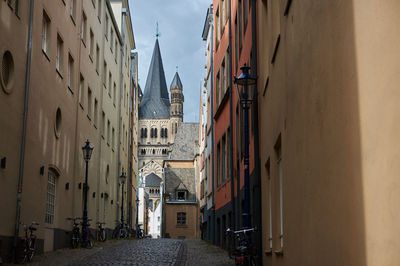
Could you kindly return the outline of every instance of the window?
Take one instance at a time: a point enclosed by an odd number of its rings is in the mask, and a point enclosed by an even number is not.
[[[13,57],[10,51],[5,51],[3,55],[2,61],[1,76],[1,84],[3,88],[4,92],[8,94],[11,93],[14,81],[14,62]]]
[[[95,97],[94,104],[94,125],[97,126],[98,118],[98,102],[96,98]]]
[[[228,128],[226,136],[226,153],[225,151],[226,157],[226,166],[227,164],[226,178],[228,181],[231,177],[231,153],[230,151],[231,145],[230,141],[231,137],[231,133],[230,128]]]
[[[158,216],[158,222],[160,222],[160,216]]]
[[[98,0],[98,14],[97,15],[100,22],[101,20],[101,8],[102,8],[101,4],[102,4],[101,0]]]
[[[58,139],[60,137],[61,129],[62,118],[61,109],[59,108],[58,107],[56,112],[55,129],[55,134]]]
[[[109,146],[110,142],[110,120],[108,120],[107,125],[107,143]]]
[[[71,0],[70,3],[70,16],[75,23],[76,13],[76,0]]]
[[[268,233],[268,237],[269,249],[271,249],[273,248],[273,244],[272,225],[273,221],[272,220],[272,185],[270,173],[270,160],[269,157],[265,165],[266,177],[267,177],[268,193],[268,213],[269,217],[268,221],[269,225],[268,228],[269,232]]]
[[[114,81],[113,94],[113,103],[115,107],[116,104],[116,84]]]
[[[185,225],[186,223],[186,213],[184,212],[178,212],[177,215],[177,225]]]
[[[46,12],[43,9],[42,27],[42,49],[44,53],[48,56],[50,47],[50,22],[51,24],[50,19]]]
[[[81,34],[81,38],[84,43],[85,45],[86,43],[87,27],[87,18],[85,13],[83,11],[82,14],[82,23]]]
[[[100,55],[100,49],[97,43],[96,45],[96,71],[99,75],[99,71]]]
[[[105,113],[106,112],[102,111],[102,115],[101,130],[101,134],[104,139],[105,133]]]
[[[224,134],[222,138],[221,147],[221,161],[219,162],[221,165],[221,177],[222,185],[226,180],[226,145],[226,135]]]
[[[57,43],[56,60],[56,69],[60,74],[62,73],[63,59],[63,44],[64,44],[62,39],[58,33],[57,36]]]
[[[220,141],[217,145],[217,186],[218,188],[221,184],[221,163],[220,165],[221,159],[221,144]]]
[[[115,147],[115,130],[116,129],[112,128],[112,146],[113,150]]]
[[[111,71],[109,71],[109,75],[108,86],[108,93],[111,98],[111,92],[112,80],[112,76]]]
[[[220,73],[219,70],[216,76],[216,80],[215,84],[216,86],[216,106],[218,106],[220,102]]]
[[[216,47],[218,47],[220,39],[220,23],[219,12],[219,8],[217,8],[215,18],[215,26],[216,42]]]
[[[79,92],[78,98],[79,96],[79,102],[83,108],[84,100],[84,78],[81,73],[80,76],[79,89],[78,87],[79,91],[78,94]]]
[[[89,55],[91,59],[92,59],[94,52],[94,34],[91,28],[90,29],[90,33],[89,48]]]
[[[105,30],[105,36],[108,41],[108,30],[109,18],[107,14],[106,15]]]
[[[238,25],[237,16],[236,14],[235,21],[235,67],[236,71],[238,70],[238,66],[239,64],[238,65],[239,55],[239,46],[238,42],[239,34],[239,30]]]
[[[238,34],[239,50],[239,55],[240,55],[242,48],[242,4],[241,0],[239,0],[238,3],[238,14],[239,22],[238,20],[239,28]]]
[[[186,200],[186,191],[184,190],[178,190],[177,193],[177,200]]]
[[[103,72],[103,83],[104,87],[106,87],[107,75],[107,65],[106,61],[104,61]]]
[[[19,15],[19,7],[20,1],[18,0],[7,0],[7,3],[8,5],[13,11],[16,15]]]
[[[73,90],[74,74],[74,61],[71,55],[72,54],[69,54],[68,61],[68,80],[67,78],[68,88],[71,88],[69,89]]]
[[[113,48],[114,38],[114,31],[111,27],[111,31],[110,44],[110,48],[111,52],[113,52]]]
[[[48,176],[47,191],[46,204],[45,223],[49,224],[53,224],[54,222],[55,207],[56,195],[56,175],[51,171],[49,171]]]
[[[222,61],[221,66],[221,86],[220,91],[221,93],[220,98],[221,102],[223,97],[224,97],[226,90],[226,84],[225,79],[226,79],[225,75],[226,77],[225,68],[225,57]]]
[[[117,63],[118,49],[118,44],[117,39],[116,37],[115,44],[115,60]]]
[[[89,118],[90,119],[91,119],[92,113],[92,92],[90,88],[88,86],[88,106],[87,115]]]
[[[248,19],[248,0],[243,0],[243,14],[244,28],[244,32],[246,32]]]
[[[275,193],[280,196],[279,197],[276,202],[279,202],[279,225],[280,229],[279,233],[280,243],[280,248],[283,248],[283,179],[282,158],[281,140],[281,136],[280,135],[275,145],[275,150],[276,154],[277,164],[279,176],[279,193]]]

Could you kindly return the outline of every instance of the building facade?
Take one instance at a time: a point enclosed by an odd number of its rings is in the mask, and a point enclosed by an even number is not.
[[[400,130],[397,126],[400,78],[398,74],[400,38],[398,26],[400,6],[398,1],[350,1],[286,1],[257,1],[258,71],[259,129],[263,136],[260,140],[260,151],[263,199],[263,261],[265,265],[396,265],[400,261],[399,252],[400,241],[398,237],[400,216],[396,209],[400,198],[398,152],[400,148],[397,140]]]
[[[82,216],[85,175],[85,163],[82,156],[82,147],[87,139],[94,147],[88,170],[88,215],[94,230],[97,222],[105,222],[108,229],[115,227],[115,220],[119,219],[120,199],[119,175],[129,171],[129,124],[131,115],[128,102],[132,91],[137,89],[131,85],[131,66],[130,51],[135,48],[128,1],[43,1],[27,1],[4,1],[0,3],[1,16],[0,31],[4,37],[0,41],[2,72],[0,97],[2,113],[0,117],[2,126],[1,157],[4,164],[0,172],[3,179],[1,189],[3,218],[1,222],[1,258],[7,259],[14,244],[23,233],[19,221],[29,225],[32,221],[39,222],[38,237],[39,250],[49,251],[69,245],[68,233],[73,227],[65,218]],[[129,214],[127,200],[123,209]]]

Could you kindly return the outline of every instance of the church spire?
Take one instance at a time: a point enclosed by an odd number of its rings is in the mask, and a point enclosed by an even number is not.
[[[144,92],[143,98],[139,107],[139,118],[169,118],[170,110],[169,94],[166,83],[163,65],[161,55],[158,38],[157,37],[155,44],[151,61],[147,78],[145,87]]]

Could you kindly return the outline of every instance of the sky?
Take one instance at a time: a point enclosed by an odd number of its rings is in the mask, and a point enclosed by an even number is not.
[[[139,83],[143,91],[144,90],[149,67],[156,38],[156,24],[158,21],[160,34],[159,41],[168,90],[176,71],[176,65],[183,85],[184,103],[184,122],[199,122],[199,111],[201,83],[205,75],[205,67],[206,62],[205,51],[205,41],[202,40],[202,35],[207,9],[211,5],[212,0],[129,0],[131,14],[134,34],[139,60]]]

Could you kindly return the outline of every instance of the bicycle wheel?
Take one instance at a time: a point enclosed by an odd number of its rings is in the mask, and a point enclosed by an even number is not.
[[[256,262],[255,258],[256,257],[250,256],[249,261],[249,265],[252,266],[256,266],[257,265]]]
[[[106,240],[106,238],[105,231],[99,231],[98,234],[98,240],[101,242],[105,242]]]
[[[75,233],[72,237],[72,242],[71,240],[72,248],[74,248],[74,249],[78,247],[79,243],[80,236],[79,235],[75,235]]]
[[[29,239],[28,244],[28,258],[27,258],[29,262],[32,261],[35,251],[35,239]]]

